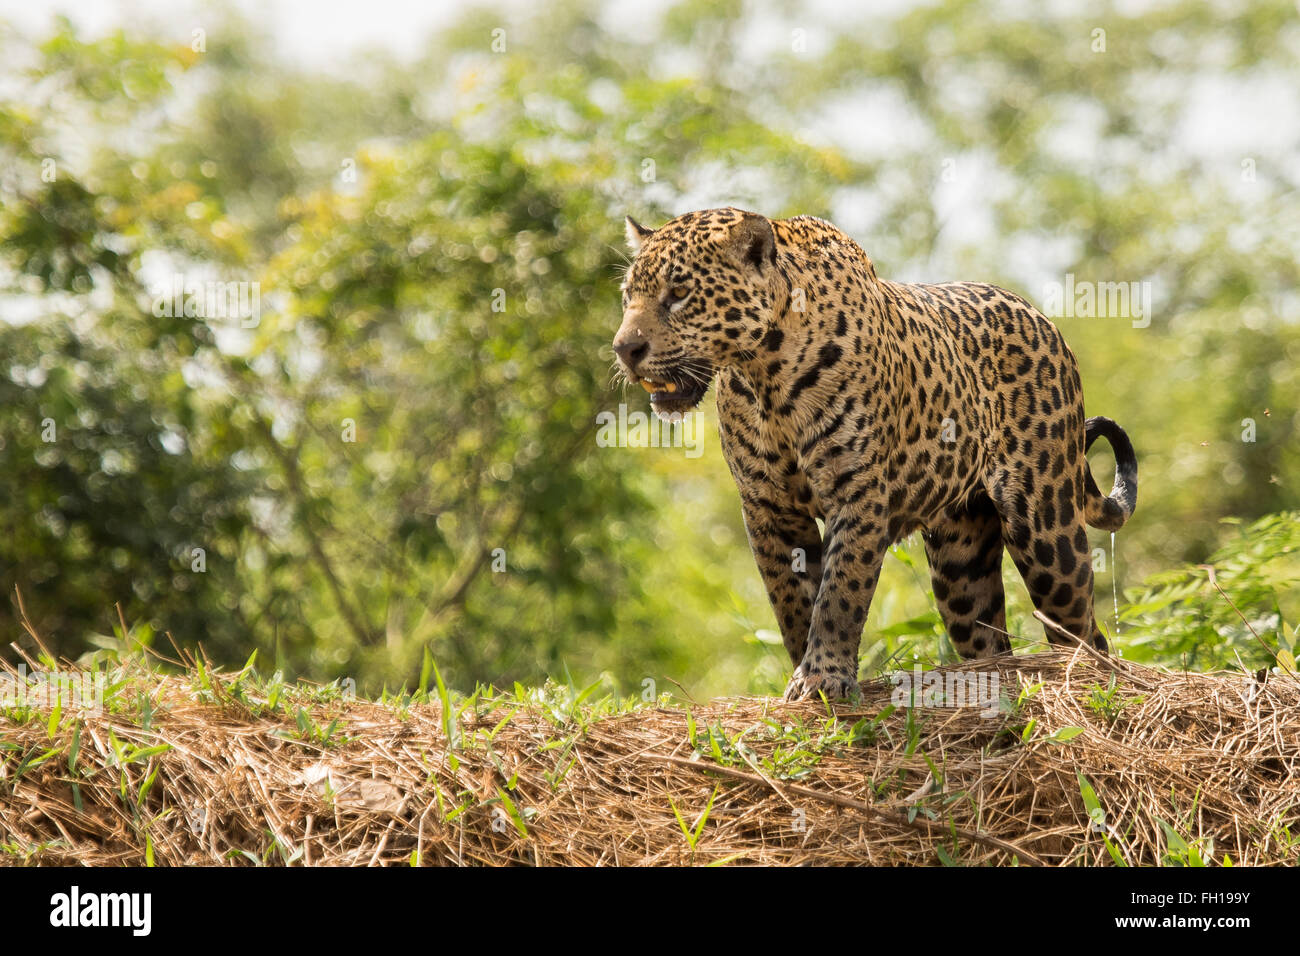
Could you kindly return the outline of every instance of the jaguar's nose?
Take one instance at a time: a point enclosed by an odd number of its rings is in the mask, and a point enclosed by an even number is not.
[[[638,364],[645,359],[649,352],[649,344],[645,339],[637,337],[630,337],[614,343],[614,350],[620,360],[628,370],[634,372]]]

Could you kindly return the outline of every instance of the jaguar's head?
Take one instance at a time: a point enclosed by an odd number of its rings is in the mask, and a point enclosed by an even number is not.
[[[629,217],[626,221],[627,239],[635,255],[623,284],[623,319],[613,344],[619,368],[629,382],[641,384],[649,392],[654,411],[665,417],[691,410],[702,400],[716,372],[729,364],[748,359],[773,322],[775,304],[781,280],[778,273],[776,240],[771,221],[760,215],[732,208],[687,213],[652,231]]]

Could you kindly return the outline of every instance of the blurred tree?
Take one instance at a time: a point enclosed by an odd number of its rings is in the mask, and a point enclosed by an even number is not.
[[[74,654],[111,625],[116,601],[129,619],[236,664],[260,647],[288,670],[324,679],[351,674],[367,687],[413,681],[426,646],[457,684],[605,674],[625,690],[671,674],[701,693],[772,689],[785,669],[730,485],[708,426],[699,461],[670,449],[597,447],[595,414],[644,401],[609,389],[624,212],[655,222],[690,208],[735,203],[773,215],[826,215],[856,235],[887,277],[999,281],[1041,304],[1048,282],[1150,282],[1156,296],[1149,324],[1123,316],[1059,319],[1083,366],[1089,409],[1123,422],[1141,452],[1141,508],[1121,537],[1126,579],[1208,554],[1223,537],[1218,520],[1293,507],[1297,476],[1297,217],[1294,123],[1239,157],[1197,133],[1219,91],[1272,90],[1296,67],[1299,27],[1290,2],[1259,0],[1226,24],[1201,3],[1175,2],[1139,13],[1013,13],[971,0],[951,0],[857,23],[820,21],[793,5],[689,0],[632,27],[598,4],[562,0],[538,10],[471,10],[410,67],[362,60],[329,76],[283,64],[271,39],[235,16],[210,31],[204,52],[126,31],[86,41],[64,20],[37,46],[0,31],[0,55],[15,66],[0,119],[0,406],[0,476],[14,491],[0,503],[0,587],[21,586],[34,619],[60,652]],[[897,653],[946,654],[912,546],[900,547],[878,594],[865,653],[875,667]],[[192,282],[257,283],[257,316],[167,315],[158,302],[177,274]],[[2,603],[0,627],[19,637],[13,606]]]

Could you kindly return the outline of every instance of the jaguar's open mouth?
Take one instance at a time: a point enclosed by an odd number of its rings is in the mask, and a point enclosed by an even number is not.
[[[654,410],[661,414],[669,414],[686,412],[696,407],[702,399],[708,387],[708,383],[689,382],[687,383],[649,378],[639,378],[638,383],[649,393]]]

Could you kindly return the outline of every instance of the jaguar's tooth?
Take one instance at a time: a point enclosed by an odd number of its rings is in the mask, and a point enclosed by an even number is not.
[[[677,390],[677,385],[669,381],[665,386],[666,392],[672,393]]]
[[[655,385],[649,379],[643,379],[639,381],[641,385],[647,392],[653,392],[655,389]]]

